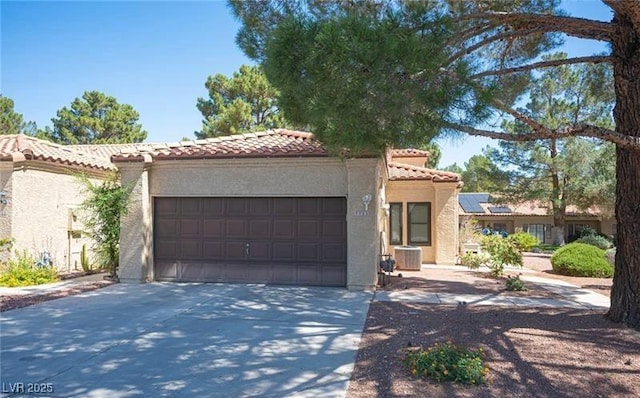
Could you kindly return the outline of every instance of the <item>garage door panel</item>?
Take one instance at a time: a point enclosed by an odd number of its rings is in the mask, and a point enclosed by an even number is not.
[[[251,261],[269,261],[271,258],[271,246],[272,246],[270,242],[252,242],[249,247],[249,254],[248,259]]]
[[[178,206],[179,198],[160,198],[161,200],[157,199],[155,203],[154,210],[156,216],[177,215],[178,213]]]
[[[315,242],[311,242],[309,243],[299,243],[297,246],[297,255],[296,259],[300,261],[309,261],[318,259],[319,249],[319,244]]]
[[[239,216],[243,217],[247,215],[247,198],[235,198],[232,200],[227,200],[227,216]]]
[[[273,261],[277,262],[280,261],[280,262],[284,261],[291,262],[295,257],[295,244],[291,242],[273,242]]]
[[[337,243],[326,243],[322,245],[322,260],[333,262],[346,262],[346,249],[344,245]]]
[[[222,242],[218,241],[205,241],[203,244],[203,257],[211,259],[221,259],[225,258],[225,249],[224,251],[225,246]]]
[[[325,198],[322,202],[322,214],[325,216],[335,216],[337,217],[346,215],[346,201],[342,198]]]
[[[202,235],[201,224],[201,220],[195,219],[182,219],[180,222],[180,232],[182,236],[187,237],[196,237]]]
[[[297,223],[297,236],[304,238],[317,238],[319,235],[319,220],[299,220]]]
[[[225,219],[203,219],[203,234],[205,237],[216,238],[222,238],[225,234]]]
[[[226,221],[226,236],[234,238],[247,238],[247,220],[241,219],[240,220],[236,219],[231,219]]]
[[[274,200],[274,207],[273,215],[277,217],[282,216],[292,216],[295,214],[296,206],[296,202],[294,198],[278,198]]]
[[[184,217],[187,216],[196,216],[201,214],[201,210],[202,200],[199,198],[183,198],[180,202],[181,215]]]
[[[310,216],[317,217],[321,214],[320,210],[319,199],[315,198],[300,198],[298,201],[298,207],[297,212],[298,216]]]
[[[177,279],[178,275],[177,269],[177,265],[175,262],[161,261],[156,261],[154,269],[154,276],[156,280],[173,280]]]
[[[271,220],[266,219],[264,220],[249,220],[249,230],[248,236],[252,239],[261,239],[268,238],[272,235],[271,226]]]
[[[290,239],[295,236],[295,220],[283,220],[273,219],[273,238],[285,238]]]
[[[201,242],[198,240],[182,240],[180,243],[180,258],[189,259],[199,259],[202,257]]]
[[[179,219],[163,219],[157,221],[156,236],[161,237],[176,237],[179,233]]]
[[[277,283],[291,284],[296,281],[297,273],[297,267],[292,264],[275,264],[273,267],[273,273],[272,282]]]
[[[156,279],[161,280],[227,282],[344,286],[346,282],[346,198],[242,198],[228,197],[224,198],[155,198],[154,209],[154,252]]]
[[[154,246],[156,254],[154,255],[159,259],[163,258],[166,259],[176,259],[179,257],[178,250],[178,241],[160,240],[156,240]]]
[[[246,260],[247,257],[245,249],[245,242],[234,241],[236,242],[227,242],[223,245],[225,245],[225,250],[226,258],[232,260]]]
[[[346,278],[346,268],[342,265],[326,265],[322,267],[321,276],[322,274],[322,284],[329,286],[344,286]]]
[[[226,202],[224,198],[206,198],[208,199],[203,201],[203,213],[207,219],[207,216],[223,216],[225,213],[225,204]]]
[[[346,227],[343,221],[339,220],[322,220],[322,232],[323,238],[333,238],[337,240],[341,240],[345,239],[346,235]]]
[[[247,267],[248,271],[248,274],[251,279],[252,283],[270,283],[272,278],[272,268],[270,264],[251,264]]]
[[[248,214],[252,216],[270,216],[272,212],[271,205],[271,198],[250,198],[248,201]]]
[[[300,283],[305,284],[319,284],[321,281],[320,273],[320,269],[319,265],[313,264],[306,264],[298,267],[297,270],[297,279]]]

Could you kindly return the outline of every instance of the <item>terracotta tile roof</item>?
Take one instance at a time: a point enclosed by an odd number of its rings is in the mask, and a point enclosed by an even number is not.
[[[129,143],[127,144],[101,144],[69,145],[68,147],[96,157],[103,158],[110,162],[110,157],[123,151],[132,151],[138,149],[147,149],[152,144],[138,143]]]
[[[145,155],[150,156],[155,159],[181,159],[244,158],[285,157],[325,157],[330,155],[321,143],[314,139],[311,133],[278,129],[261,132],[174,143],[158,144],[144,144],[127,147],[112,156],[111,160],[117,162],[142,161]]]
[[[115,168],[111,163],[108,158],[100,157],[91,155],[69,146],[60,145],[21,134],[16,135],[0,135],[0,160],[11,161],[38,160],[63,165],[106,170],[110,170]]]
[[[395,181],[402,180],[430,180],[434,182],[457,182],[461,181],[461,176],[455,173],[442,171],[404,164],[393,162],[388,163],[389,175],[389,180]]]
[[[406,148],[402,149],[392,149],[391,152],[391,156],[392,158],[399,157],[428,157],[431,155],[428,151],[411,148]]]

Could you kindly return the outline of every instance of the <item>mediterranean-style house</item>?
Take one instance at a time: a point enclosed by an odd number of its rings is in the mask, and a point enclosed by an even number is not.
[[[91,156],[72,146],[64,146],[23,135],[0,135],[0,239],[13,239],[13,249],[21,252],[26,251],[37,259],[48,257],[61,272],[68,272],[80,269],[80,253],[84,244],[90,249],[92,243],[83,233],[84,227],[77,209],[83,201],[83,187],[77,174],[84,174],[95,183],[102,179],[116,167],[107,158]],[[2,260],[6,260],[10,252],[2,252]]]
[[[503,231],[507,233],[527,232],[537,237],[541,243],[552,243],[553,239],[551,230],[554,224],[553,217],[550,213],[550,203],[545,203],[534,201],[529,201],[517,204],[496,204],[491,202],[491,197],[489,193],[459,193],[459,213],[461,226],[465,221],[473,219],[477,221],[480,228],[488,228],[494,231]],[[611,237],[616,236],[616,221],[614,217],[603,213],[597,210],[581,211],[575,206],[568,206],[566,213],[565,239],[571,241],[578,235],[583,228],[588,227]]]
[[[122,184],[132,188],[128,214],[121,221],[120,266],[119,275],[122,282],[169,281],[234,282],[342,286],[352,289],[368,289],[377,283],[380,255],[406,245],[420,247],[422,263],[453,264],[458,253],[458,193],[462,184],[457,174],[423,168],[429,153],[410,149],[389,151],[386,157],[370,156],[347,158],[334,157],[309,133],[279,129],[256,133],[164,144],[87,145],[62,146],[23,136],[5,136],[1,142],[2,189],[8,199],[0,224],[1,237],[13,237],[17,247],[28,249],[48,246],[57,263],[73,269],[77,249],[73,209],[82,202],[81,191],[73,173],[87,172],[97,180],[117,168]]]

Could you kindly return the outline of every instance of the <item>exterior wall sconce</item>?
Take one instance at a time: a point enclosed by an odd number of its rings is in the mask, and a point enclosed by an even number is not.
[[[372,200],[372,196],[371,194],[367,194],[363,196],[362,199],[365,209],[365,211],[368,211],[368,207]]]

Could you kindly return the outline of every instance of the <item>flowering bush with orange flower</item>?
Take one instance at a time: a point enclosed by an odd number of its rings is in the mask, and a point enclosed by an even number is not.
[[[404,361],[405,364],[413,375],[419,378],[423,378],[428,377],[438,382],[445,381],[452,381],[467,384],[479,384],[485,382],[485,377],[488,373],[489,369],[484,362],[484,352],[482,348],[475,350],[464,347],[457,346],[450,341],[443,344],[436,344],[426,349],[422,348],[412,351],[407,352]]]

